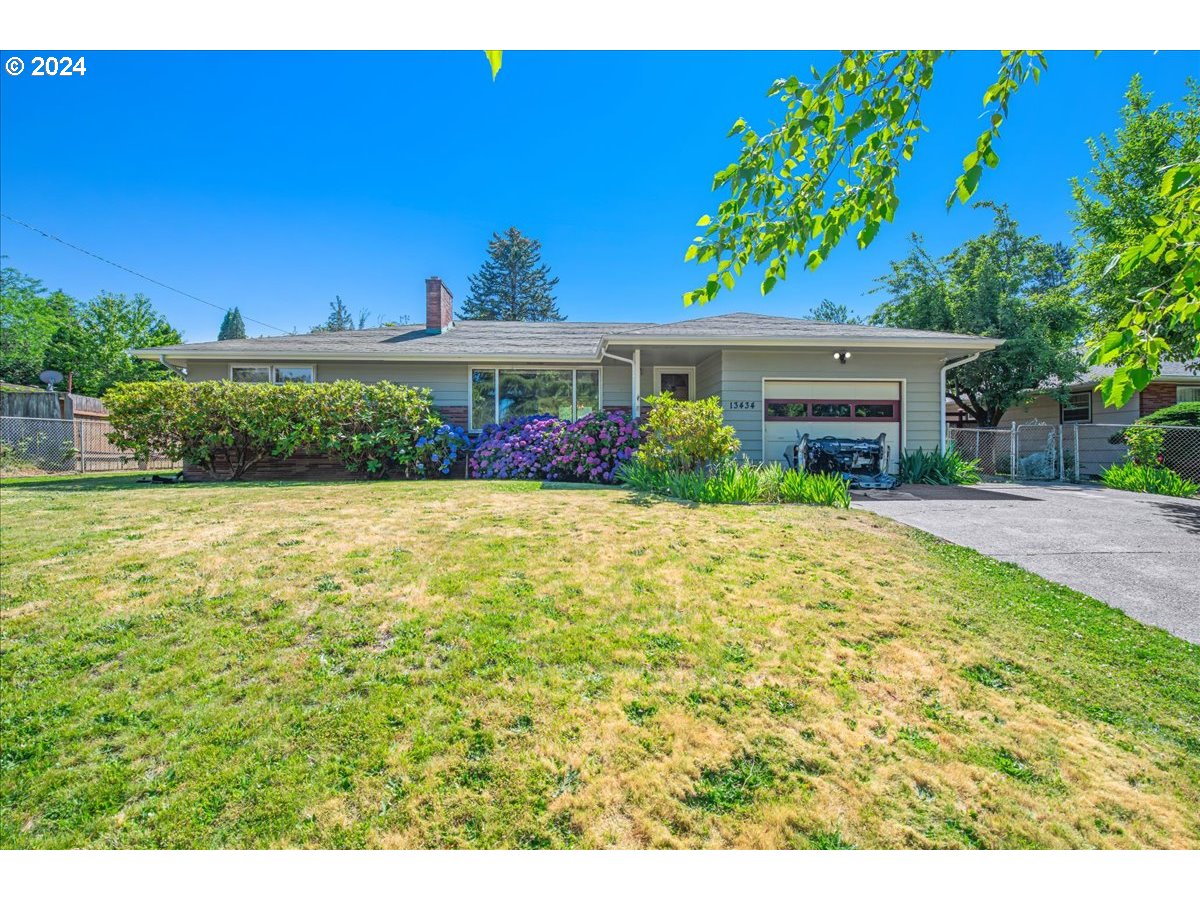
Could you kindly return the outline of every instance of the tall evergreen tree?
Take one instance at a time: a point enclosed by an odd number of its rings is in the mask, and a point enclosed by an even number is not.
[[[330,313],[324,322],[312,328],[312,333],[360,330],[366,327],[366,322],[369,316],[369,311],[365,310],[361,311],[357,320],[355,318],[338,294],[330,304]]]
[[[511,227],[504,234],[494,233],[488,247],[489,259],[483,263],[478,273],[469,279],[470,293],[460,313],[460,318],[513,321],[561,321],[565,318],[558,309],[552,292],[559,279],[551,276],[549,267],[541,262],[539,241],[526,237],[515,227]]]
[[[237,306],[227,311],[222,321],[217,340],[221,341],[246,338],[246,332],[243,319]]]

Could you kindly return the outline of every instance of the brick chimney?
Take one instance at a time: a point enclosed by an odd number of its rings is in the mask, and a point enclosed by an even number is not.
[[[453,326],[453,298],[451,293],[438,276],[432,276],[426,279],[426,329],[432,333],[441,333]]]

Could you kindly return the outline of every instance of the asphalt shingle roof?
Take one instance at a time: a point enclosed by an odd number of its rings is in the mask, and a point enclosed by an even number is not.
[[[976,336],[874,326],[854,325],[740,312],[663,324],[603,322],[515,322],[460,320],[443,333],[432,333],[420,325],[338,332],[326,332],[180,344],[132,351],[137,355],[152,358],[162,355],[179,358],[194,356],[297,358],[346,355],[353,356],[382,354],[412,358],[467,357],[518,357],[524,359],[598,359],[603,341],[616,345],[624,343],[650,343],[658,338],[676,343],[691,338],[708,342],[720,339],[795,342],[830,340],[900,341],[920,346],[923,340],[947,345],[980,343]]]
[[[1161,363],[1159,373],[1155,380],[1168,379],[1172,377],[1200,377],[1200,359],[1187,362],[1170,361]],[[1087,369],[1076,378],[1070,386],[1082,386],[1095,384],[1112,374],[1117,367],[1111,366],[1095,366]],[[1058,387],[1057,379],[1050,379],[1042,385],[1047,389]]]
[[[970,338],[970,335],[879,326],[836,323],[819,320],[777,316],[744,312],[736,312],[663,324],[652,324],[630,328],[625,334],[643,337],[756,337],[809,339],[814,338],[852,339],[857,337],[866,338]],[[617,343],[620,336],[612,335]]]

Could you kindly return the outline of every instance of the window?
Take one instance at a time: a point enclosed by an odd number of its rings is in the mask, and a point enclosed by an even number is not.
[[[479,431],[486,425],[496,421],[496,394],[495,390],[496,370],[472,370],[471,377],[471,407],[470,430]]]
[[[470,427],[475,432],[489,424],[531,415],[553,415],[570,421],[600,410],[600,371],[596,369],[532,369],[472,369],[471,374],[471,404]]]
[[[813,402],[812,407],[812,418],[851,418],[851,405],[847,403],[817,402]]]
[[[271,379],[271,370],[269,366],[231,366],[230,377],[233,382],[242,383],[269,383]]]
[[[600,410],[600,370],[576,370],[575,375],[576,390],[575,403],[575,419],[580,418]]]
[[[1088,423],[1092,422],[1091,392],[1070,393],[1068,401],[1061,404],[1061,422],[1066,423]]]
[[[1183,386],[1181,385],[1176,387],[1176,403],[1189,402],[1200,402],[1200,386]]]
[[[894,402],[881,402],[879,403],[855,403],[854,418],[896,419]]]
[[[277,366],[274,370],[274,383],[278,385],[290,383],[313,383],[315,379],[313,366]]]
[[[768,399],[765,404],[765,420],[770,421],[799,421],[872,419],[899,422],[899,402],[891,400],[879,401],[841,401]]]
[[[769,400],[766,404],[765,415],[768,420],[800,420],[805,418],[807,414],[807,403],[802,401],[782,400]]]

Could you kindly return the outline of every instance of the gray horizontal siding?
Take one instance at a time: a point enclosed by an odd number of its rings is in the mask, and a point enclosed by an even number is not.
[[[632,400],[632,366],[621,363],[612,363],[603,365],[602,382],[602,406],[606,408],[619,407],[630,408]]]
[[[441,406],[467,406],[469,364],[464,363],[346,361],[316,362],[317,381],[355,380],[370,383],[388,381],[432,390],[435,404]],[[605,407],[630,406],[632,373],[630,366],[619,364],[605,364],[602,376],[603,395],[602,402]],[[221,380],[229,377],[230,362],[192,360],[187,365],[189,381]],[[306,360],[264,362],[246,359],[236,365],[310,365]],[[495,368],[490,364],[481,367]]]
[[[696,376],[695,395],[697,399],[701,399],[720,394],[722,389],[721,379],[722,367],[722,353],[718,350],[703,359],[696,365]]]
[[[727,422],[736,428],[744,452],[750,459],[762,459],[762,378],[785,378],[905,380],[906,447],[934,448],[938,445],[943,405],[939,393],[939,371],[944,359],[942,353],[878,351],[853,348],[850,363],[843,365],[832,358],[832,351],[820,350],[779,351],[765,350],[724,350],[721,354],[721,396]],[[730,404],[754,401],[754,408],[730,409]]]
[[[317,381],[357,380],[366,383],[385,381],[428,389],[432,392],[434,403],[440,406],[465,406],[467,402],[467,364],[461,363],[346,361],[328,361],[315,363]],[[219,380],[229,378],[230,362],[189,361],[187,368],[189,381]],[[235,363],[239,365],[310,365],[312,361],[304,360],[263,362],[250,359]]]

